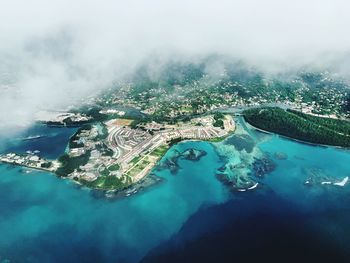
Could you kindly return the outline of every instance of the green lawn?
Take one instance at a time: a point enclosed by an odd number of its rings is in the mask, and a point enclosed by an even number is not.
[[[150,164],[150,162],[147,158],[146,156],[146,158],[136,164],[132,169],[128,171],[126,175],[130,176],[131,177],[135,176],[136,175],[141,172],[144,168]]]
[[[163,145],[159,147],[154,150],[151,154],[152,155],[156,157],[160,157],[164,156],[167,151],[168,151],[169,147],[167,145]]]
[[[118,178],[114,176],[100,176],[95,180],[91,182],[87,181],[82,181],[86,186],[99,189],[108,190],[112,190],[121,189],[125,187],[126,185]]]
[[[131,165],[135,165],[141,158],[141,156],[138,156],[134,158],[128,163]]]

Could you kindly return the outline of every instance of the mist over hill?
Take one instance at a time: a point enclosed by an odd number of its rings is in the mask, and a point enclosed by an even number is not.
[[[162,1],[158,0],[144,1],[106,1],[102,4],[98,1],[51,1],[37,0],[26,2],[16,1],[2,1],[0,31],[1,35],[0,50],[0,112],[0,122],[3,130],[18,124],[29,125],[33,120],[36,111],[43,109],[64,109],[68,106],[84,103],[87,96],[94,95],[133,75],[139,74],[142,65],[147,64],[147,75],[152,79],[163,76],[165,71],[171,71],[179,77],[197,72],[186,73],[186,66],[180,69],[177,64],[203,65],[202,71],[216,79],[221,73],[228,61],[238,63],[235,68],[247,67],[266,74],[289,78],[296,72],[304,71],[313,72],[322,72],[326,70],[348,80],[350,39],[346,33],[346,27],[350,21],[346,12],[349,4],[345,1],[279,1],[275,0],[261,1],[254,0],[218,1]],[[220,59],[210,59],[211,54],[219,54]]]

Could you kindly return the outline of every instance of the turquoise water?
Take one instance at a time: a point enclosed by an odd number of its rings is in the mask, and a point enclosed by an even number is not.
[[[340,196],[345,196],[349,194],[350,188],[348,184],[343,187],[337,186],[322,186],[318,185],[311,187],[305,186],[304,183],[308,178],[307,169],[316,169],[320,170],[325,174],[339,181],[348,176],[350,177],[350,151],[327,147],[312,146],[294,142],[274,135],[271,139],[260,144],[260,148],[266,153],[283,152],[288,156],[287,160],[274,160],[277,164],[277,169],[265,178],[264,183],[279,195],[301,204],[314,206],[317,198],[321,198],[327,196],[327,200],[337,198]]]
[[[180,170],[174,175],[167,170],[155,171],[156,175],[164,179],[163,182],[129,198],[114,200],[96,197],[90,190],[80,187],[69,181],[59,179],[48,173],[33,171],[26,173],[20,168],[0,164],[0,261],[6,259],[15,262],[137,262],[153,249],[178,233],[190,217],[204,210],[236,200],[234,207],[245,206],[244,198],[256,198],[273,194],[291,203],[304,213],[310,213],[318,216],[306,221],[312,227],[319,227],[326,222],[326,226],[321,229],[334,233],[334,240],[349,241],[346,235],[342,234],[345,219],[350,218],[347,214],[349,201],[349,184],[343,187],[329,186],[320,186],[308,187],[304,185],[307,175],[304,169],[317,167],[333,177],[341,179],[350,175],[349,165],[350,161],[350,153],[340,149],[316,147],[291,141],[275,136],[257,134],[256,138],[264,138],[257,142],[257,146],[262,152],[272,155],[276,152],[282,152],[288,155],[286,160],[279,160],[271,156],[278,166],[272,173],[259,180],[261,187],[255,191],[232,194],[215,176],[217,169],[223,165],[225,161],[218,154],[212,144],[204,142],[186,142],[174,146],[164,158],[171,155],[174,150],[184,151],[190,147],[206,151],[207,155],[195,162],[187,160],[179,160]],[[66,146],[60,142],[68,137],[75,131],[70,129],[52,130],[40,127],[40,132],[51,134],[50,145],[45,151],[46,142],[22,142],[18,143],[6,142],[8,148],[35,150],[36,146],[41,147],[41,154],[53,157],[64,150]],[[229,154],[247,156],[244,152],[233,149]]]
[[[213,174],[220,162],[211,145],[207,143],[187,143],[178,145],[173,148],[181,150],[187,147],[194,147],[204,150],[209,153],[193,166],[191,161],[181,160],[180,164],[182,168],[175,176],[164,170],[157,173],[165,182],[133,197],[113,201],[95,198],[88,189],[81,189],[68,181],[58,179],[50,174],[41,172],[21,173],[19,168],[10,168],[6,165],[0,165],[0,207],[2,212],[0,216],[0,255],[11,260],[19,260],[23,262],[53,262],[62,257],[62,250],[66,253],[68,262],[76,262],[82,259],[86,260],[111,261],[118,262],[124,259],[128,261],[137,261],[149,250],[178,231],[189,216],[197,211],[200,207],[222,202],[227,199],[227,191],[215,178]]]

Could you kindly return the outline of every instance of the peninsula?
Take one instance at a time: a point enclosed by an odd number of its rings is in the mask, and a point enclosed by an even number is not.
[[[176,124],[163,124],[152,122],[142,125],[132,126],[133,120],[129,119],[116,119],[82,126],[70,139],[67,152],[54,161],[47,161],[33,154],[26,156],[20,156],[13,153],[0,156],[1,162],[24,166],[31,168],[53,172],[62,177],[68,178],[93,189],[112,191],[127,189],[142,180],[148,175],[172,144],[184,140],[209,140],[223,138],[234,131],[235,123],[231,116],[217,113],[215,114],[194,118],[187,122],[180,122]]]

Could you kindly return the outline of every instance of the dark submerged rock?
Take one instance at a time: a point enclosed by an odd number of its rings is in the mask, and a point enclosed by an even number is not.
[[[208,154],[205,151],[192,148],[190,148],[182,152],[178,151],[174,151],[174,154],[163,161],[157,166],[157,170],[159,170],[168,169],[173,175],[177,173],[181,168],[178,162],[179,162],[180,159],[185,160],[194,161],[198,161],[204,156]]]
[[[276,166],[276,165],[268,156],[264,156],[264,157],[259,159],[255,159],[255,160],[252,165],[253,170],[253,174],[258,177],[262,177],[267,174],[270,173],[275,170]]]

